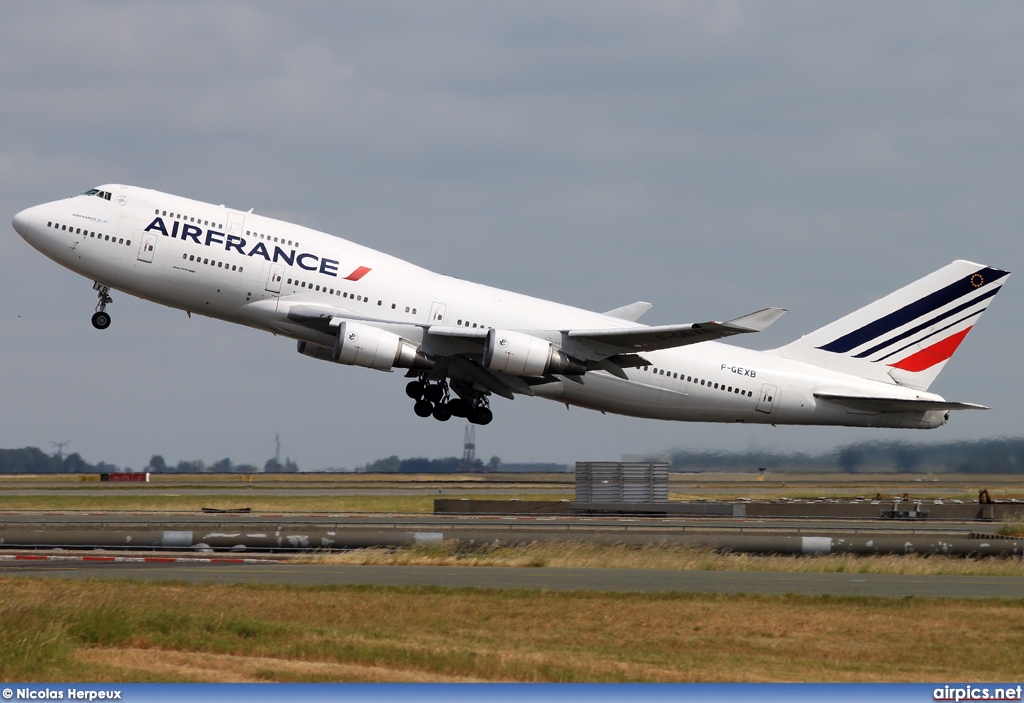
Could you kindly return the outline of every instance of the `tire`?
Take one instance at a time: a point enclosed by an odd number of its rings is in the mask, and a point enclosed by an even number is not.
[[[91,321],[94,328],[101,330],[107,329],[111,323],[111,319],[110,315],[104,312],[96,312],[92,317]]]
[[[434,407],[432,415],[437,421],[446,422],[452,417],[452,413],[447,403],[439,403]]]
[[[473,409],[469,414],[468,417],[469,422],[473,424],[486,425],[492,421],[493,415],[490,409],[483,407]]]
[[[424,397],[431,402],[438,403],[444,398],[444,388],[439,384],[432,384],[425,387],[424,392]]]
[[[425,418],[430,417],[433,411],[433,404],[426,400],[418,400],[414,407],[414,411],[417,416]]]
[[[417,400],[422,399],[424,387],[422,383],[418,381],[410,381],[406,387],[406,395],[412,399]]]
[[[457,399],[450,400],[447,405],[452,417],[467,418],[472,408],[468,402],[460,398],[455,398]]]

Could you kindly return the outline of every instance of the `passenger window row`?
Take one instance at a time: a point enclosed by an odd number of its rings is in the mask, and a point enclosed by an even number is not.
[[[295,286],[300,289],[309,289],[318,292],[323,292],[331,295],[338,296],[358,302],[369,303],[372,301],[367,297],[362,295],[352,294],[345,291],[303,281],[297,279],[287,278],[286,284]],[[404,311],[413,315],[417,315],[417,309],[406,306]],[[391,307],[392,311],[397,309],[397,305],[392,302]],[[378,299],[376,304],[382,307],[383,301]]]
[[[248,230],[246,230],[246,235],[255,237],[276,243],[281,243],[286,244],[289,246],[300,247],[300,245],[297,241],[287,240],[283,237],[279,237],[263,234]]]
[[[168,211],[157,209],[156,214],[202,225],[215,227],[223,230],[225,225],[194,217],[172,212],[168,215]],[[301,246],[298,242],[283,237],[279,237],[258,233],[250,230],[246,230],[246,235],[255,237],[275,243],[280,243],[297,248]]]
[[[737,387],[729,386],[708,380],[696,378],[676,372],[671,372],[664,369],[653,368],[651,372],[655,375],[667,376],[673,378],[719,390],[729,393],[739,394],[749,397],[753,397],[753,392]],[[642,369],[648,370],[647,365]]]
[[[155,209],[155,214],[180,220],[184,222],[188,222],[202,225],[215,227],[219,229],[224,229],[223,225],[211,222],[203,219],[172,212],[169,215],[167,210]]]
[[[241,272],[243,271],[243,266],[230,265],[224,262],[188,254],[183,254],[183,259],[226,269],[231,268],[229,270]]]
[[[105,241],[109,241],[118,244],[123,244],[127,246],[131,246],[131,240],[126,240],[122,238],[113,237],[96,232],[68,226],[49,221],[47,227],[58,229],[72,233],[82,235],[83,237],[96,238]]]
[[[329,289],[327,286],[316,285],[295,279],[287,278],[287,285],[294,285],[303,288],[314,289],[318,292],[325,292],[331,295],[341,296],[342,292],[340,289],[336,290],[332,288]],[[348,297],[347,292],[344,297]]]

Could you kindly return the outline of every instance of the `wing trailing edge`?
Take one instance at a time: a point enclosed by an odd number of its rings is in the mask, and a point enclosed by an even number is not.
[[[605,329],[569,330],[565,332],[568,337],[577,341],[587,341],[618,348],[625,352],[643,352],[684,346],[745,333],[760,332],[780,318],[787,311],[779,308],[767,308],[724,322],[709,322],[688,324]]]

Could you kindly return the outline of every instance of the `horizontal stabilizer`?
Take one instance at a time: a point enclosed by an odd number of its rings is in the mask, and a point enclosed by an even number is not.
[[[940,400],[858,396],[817,392],[813,394],[817,398],[859,411],[876,412],[913,412],[959,410],[981,410],[990,409],[985,406],[971,403],[949,402]]]

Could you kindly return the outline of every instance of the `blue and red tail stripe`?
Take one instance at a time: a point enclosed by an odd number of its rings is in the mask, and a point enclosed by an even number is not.
[[[924,297],[818,348],[825,351],[842,354],[874,341],[893,331],[964,297],[1008,275],[1008,271],[987,267],[970,274]],[[967,302],[956,310],[963,310],[979,301],[980,297]],[[936,323],[948,315],[955,315],[957,311],[949,311],[935,318]],[[990,291],[986,291],[983,297],[991,297],[999,287],[995,287]],[[926,323],[914,329],[918,332],[926,328],[932,323]],[[912,335],[913,331],[902,333],[900,339]],[[880,350],[891,342],[887,342],[877,347],[874,351]],[[871,351],[857,355],[868,355]]]
[[[910,372],[920,372],[949,359],[972,328],[968,327],[893,364],[888,366]]]

